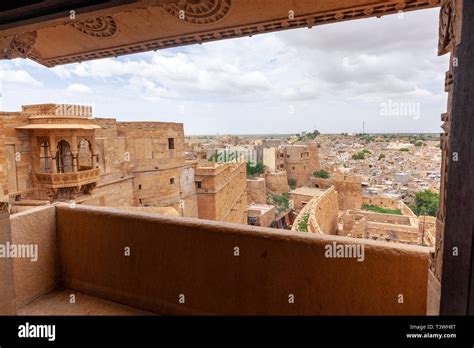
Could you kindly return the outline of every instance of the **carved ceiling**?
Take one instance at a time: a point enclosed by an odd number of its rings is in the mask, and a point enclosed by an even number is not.
[[[160,49],[230,38],[234,38],[281,30],[304,27],[309,27],[336,22],[390,14],[439,6],[441,0],[257,0],[143,0],[141,1],[129,1],[118,6],[86,12],[76,11],[72,8],[51,20],[43,20],[4,29],[0,25],[0,59],[29,58],[49,67],[57,65]],[[449,31],[443,36],[449,41]]]

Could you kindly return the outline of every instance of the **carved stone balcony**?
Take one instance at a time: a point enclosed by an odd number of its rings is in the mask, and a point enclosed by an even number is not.
[[[99,179],[100,169],[98,168],[91,169],[82,171],[65,173],[34,173],[34,178],[37,185],[45,187],[50,189],[69,188],[78,187],[89,184],[97,183]]]

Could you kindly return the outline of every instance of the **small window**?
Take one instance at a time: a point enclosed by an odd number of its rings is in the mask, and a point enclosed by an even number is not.
[[[170,185],[174,185],[175,181],[175,179],[174,178],[170,178]]]
[[[202,182],[200,181],[196,181],[195,184],[196,184],[196,188],[201,188],[202,186]]]
[[[291,155],[287,154],[287,158],[291,157],[289,156]]]
[[[293,165],[292,169],[295,170],[295,167]]]
[[[175,149],[174,138],[168,138],[168,146],[169,150]]]
[[[140,190],[142,189],[142,185],[140,183],[138,186],[139,191]]]

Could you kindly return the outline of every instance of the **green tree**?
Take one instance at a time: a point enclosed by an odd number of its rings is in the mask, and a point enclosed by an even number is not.
[[[259,161],[255,164],[247,160],[246,167],[247,176],[254,176],[259,174],[263,174],[265,171],[265,167],[263,163],[264,162]]]
[[[418,216],[423,215],[436,216],[438,211],[439,203],[439,193],[435,193],[428,189],[415,193],[415,205],[410,205],[410,207],[414,213]]]
[[[277,212],[277,214],[279,214],[285,211],[288,211],[289,209],[289,198],[288,193],[282,193],[284,194],[280,196],[275,194],[272,194],[272,200],[274,205],[275,205]]]
[[[384,158],[385,158],[385,154],[381,153],[378,158],[378,160],[380,160]]]
[[[297,226],[297,231],[302,232],[308,232],[308,228],[309,212],[302,217]]]
[[[361,160],[365,159],[365,153],[363,152],[359,152],[356,154],[352,155],[352,159],[355,160]]]
[[[330,174],[326,171],[323,169],[316,171],[313,173],[313,176],[317,178],[321,178],[326,179],[330,177]]]
[[[295,179],[290,178],[288,181],[288,184],[291,190],[292,190],[296,189],[297,185],[297,183]]]

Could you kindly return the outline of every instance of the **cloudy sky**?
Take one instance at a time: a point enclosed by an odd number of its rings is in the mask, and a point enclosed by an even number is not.
[[[440,114],[445,112],[447,96],[444,90],[444,74],[448,67],[448,56],[437,57],[438,9],[403,14],[300,29],[159,51],[67,65],[50,69],[26,60],[0,61],[0,77],[2,92],[0,111],[18,111],[21,105],[40,103],[72,103],[92,105],[95,117],[112,117],[118,120],[137,121],[167,121],[184,123],[185,134],[235,134],[298,133],[305,130],[317,129],[324,133],[361,132],[363,121],[367,132],[440,132]]]

